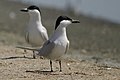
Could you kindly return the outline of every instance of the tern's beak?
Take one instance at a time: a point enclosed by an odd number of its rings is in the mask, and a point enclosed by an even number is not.
[[[28,12],[28,9],[26,8],[19,10],[23,12]]]
[[[72,20],[72,23],[80,23],[80,21],[78,20]]]

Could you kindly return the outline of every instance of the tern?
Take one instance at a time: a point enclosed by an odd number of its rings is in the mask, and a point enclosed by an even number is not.
[[[48,40],[48,36],[46,28],[42,25],[41,16],[41,12],[39,8],[37,6],[33,5],[31,6],[30,6],[27,8],[21,9],[22,13],[23,12],[29,13],[30,18],[27,29],[26,30],[25,40],[30,44],[33,46],[31,47],[41,47],[39,46],[43,45],[44,42]],[[33,58],[35,58],[35,54],[33,50]]]

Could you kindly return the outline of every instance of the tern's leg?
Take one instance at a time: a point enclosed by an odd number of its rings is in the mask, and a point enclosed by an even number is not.
[[[59,62],[60,70],[60,72],[62,72],[61,65],[61,59]]]
[[[24,52],[27,52],[26,48],[25,50],[24,48]]]
[[[24,49],[24,53],[28,52],[26,51],[28,50]],[[25,58],[25,55],[24,56]]]
[[[35,53],[35,51],[33,51],[33,59],[35,59],[36,58]]]
[[[51,72],[53,72],[52,65],[52,61],[50,59],[50,62]]]

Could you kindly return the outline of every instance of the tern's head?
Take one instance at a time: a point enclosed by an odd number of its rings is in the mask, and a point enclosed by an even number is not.
[[[59,16],[57,19],[55,27],[55,31],[59,25],[63,25],[61,26],[65,27],[72,23],[80,23],[79,20],[74,20],[66,16]]]
[[[37,6],[33,5],[31,6],[30,6],[27,8],[22,9],[21,11],[23,12],[27,12],[32,15],[39,14],[41,13],[39,8]]]

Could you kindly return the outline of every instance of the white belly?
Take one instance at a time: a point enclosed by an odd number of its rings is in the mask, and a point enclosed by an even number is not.
[[[65,54],[66,48],[67,43],[63,43],[65,44],[61,43],[56,45],[55,46],[52,51],[53,52],[49,53],[48,58],[52,60],[57,60],[61,59],[64,54]]]
[[[29,37],[29,43],[33,46],[37,46],[35,47],[40,46],[44,43],[44,41],[41,35],[40,36],[40,32],[36,29],[33,29],[28,31],[29,35],[28,39]]]

